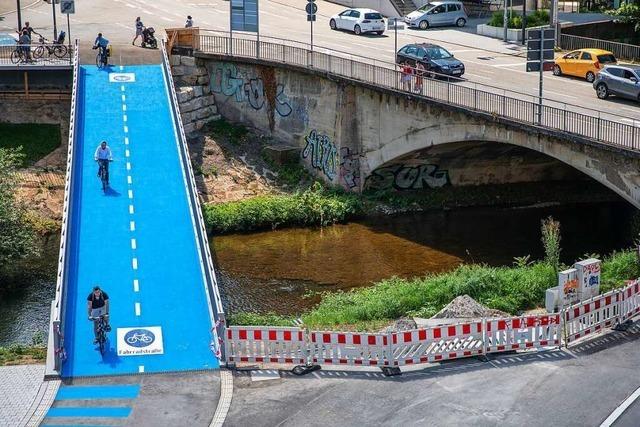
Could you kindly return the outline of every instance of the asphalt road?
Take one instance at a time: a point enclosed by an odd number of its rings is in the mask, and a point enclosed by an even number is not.
[[[636,325],[626,333],[616,332],[576,345],[568,350],[498,356],[486,362],[475,359],[445,363],[395,377],[384,377],[380,372],[364,373],[319,371],[303,377],[296,377],[288,373],[275,381],[252,382],[246,373],[236,377],[233,401],[224,426],[328,426],[398,425],[407,426],[599,426],[619,404],[640,385],[638,341],[640,337],[640,325]],[[615,426],[636,426],[640,423],[637,404],[625,414],[629,421]]]
[[[79,38],[84,45],[91,44],[98,31],[102,31],[109,40],[116,45],[116,57],[123,56],[122,62],[130,64],[147,62],[150,58],[142,53],[143,49],[131,47],[135,17],[140,15],[145,25],[155,27],[162,38],[164,27],[183,27],[187,13],[192,15],[196,26],[207,29],[227,31],[229,26],[229,2],[224,0],[98,0],[77,0],[76,14],[71,16],[71,36]],[[472,31],[447,27],[423,31],[410,29],[401,30],[398,34],[398,47],[410,42],[431,41],[444,46],[466,65],[468,82],[464,85],[492,86],[496,89],[486,88],[489,92],[505,93],[522,98],[527,97],[508,92],[526,93],[531,99],[538,94],[538,73],[525,73],[525,58],[516,55],[521,53],[521,46],[475,35]],[[358,36],[350,33],[330,30],[328,23],[330,16],[343,10],[342,6],[318,0],[319,13],[314,28],[314,44],[385,62],[393,62],[395,38],[391,30],[381,36],[373,35]],[[640,119],[640,106],[635,102],[615,99],[599,100],[591,84],[579,79],[554,76],[547,72],[544,79],[545,97],[556,102],[577,105],[570,110],[584,112],[581,107],[594,109],[603,113],[621,115],[620,122],[631,124]],[[310,39],[310,24],[306,22],[305,3],[301,0],[263,0],[260,4],[260,26],[262,35],[309,43]],[[51,6],[45,2],[23,12],[23,20],[29,19],[33,26],[52,37]],[[0,21],[0,31],[12,31],[16,21],[15,14],[8,14],[4,21]],[[58,23],[66,30],[66,20],[58,14]],[[480,21],[473,21],[470,26]]]

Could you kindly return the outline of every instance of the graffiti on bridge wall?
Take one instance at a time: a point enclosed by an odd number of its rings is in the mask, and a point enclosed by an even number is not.
[[[427,188],[437,188],[446,185],[449,181],[448,171],[439,169],[438,166],[432,164],[414,165],[405,165],[399,164],[376,169],[365,181],[365,187],[370,189],[379,190],[389,189],[393,188],[397,190],[417,190]]]
[[[241,103],[247,103],[255,110],[259,110],[263,108],[266,102],[266,98],[265,85],[263,79],[259,77],[248,76],[246,72],[243,73],[239,72],[236,65],[231,63],[217,64],[211,76],[211,88],[212,92],[235,98],[236,102]],[[281,84],[277,84],[275,94],[275,109],[278,114],[283,117],[289,116],[293,110],[288,98],[284,92],[284,86]]]
[[[360,168],[359,155],[357,152],[353,152],[347,147],[342,147],[340,150],[340,174],[345,188],[350,189],[360,186]]]
[[[321,171],[328,178],[332,180],[336,177],[338,168],[338,155],[336,146],[330,139],[328,135],[320,133],[313,128],[305,138],[306,145],[301,155],[305,159],[310,158],[310,163],[312,167]]]

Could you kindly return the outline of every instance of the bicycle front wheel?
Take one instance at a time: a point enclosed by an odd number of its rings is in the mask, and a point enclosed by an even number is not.
[[[96,57],[96,64],[98,68],[102,68],[103,64],[102,59],[100,54],[99,53]]]
[[[67,54],[67,47],[64,45],[58,45],[54,47],[53,52],[54,56],[60,59],[66,58]]]
[[[37,59],[42,58],[43,55],[45,50],[43,45],[36,47],[32,54],[34,59]]]
[[[13,64],[17,64],[21,62],[23,57],[23,56],[22,52],[17,49],[11,52],[11,61]]]

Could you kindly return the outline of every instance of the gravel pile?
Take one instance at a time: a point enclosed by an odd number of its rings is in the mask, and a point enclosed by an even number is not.
[[[453,300],[439,312],[432,317],[432,319],[455,318],[471,318],[494,317],[509,317],[509,314],[498,310],[488,308],[467,295],[457,297]]]

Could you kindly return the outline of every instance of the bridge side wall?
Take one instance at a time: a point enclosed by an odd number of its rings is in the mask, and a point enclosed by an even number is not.
[[[271,137],[300,146],[303,162],[317,176],[332,184],[356,191],[363,190],[369,177],[406,159],[412,160],[410,165],[428,165],[414,173],[432,177],[435,183],[442,183],[442,169],[447,171],[447,184],[468,185],[575,179],[575,169],[600,182],[640,208],[640,156],[627,152],[572,139],[570,135],[538,132],[535,128],[514,123],[500,122],[497,118],[433,102],[413,99],[404,94],[323,75],[307,69],[238,58],[208,58],[203,62],[209,73],[211,90],[220,114],[228,120],[251,126]],[[444,150],[436,147],[454,143],[466,143],[462,145],[451,145]],[[458,155],[443,154],[453,149]]]

